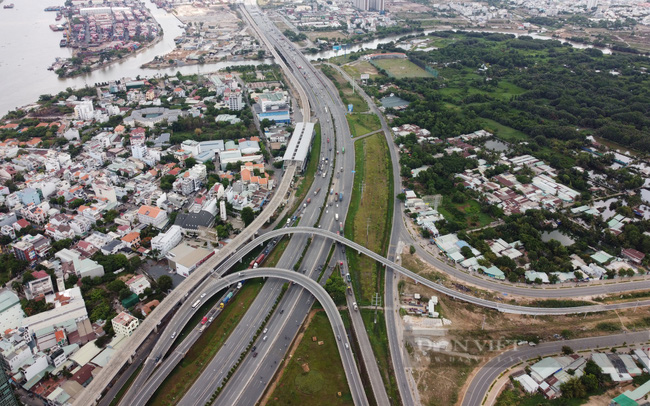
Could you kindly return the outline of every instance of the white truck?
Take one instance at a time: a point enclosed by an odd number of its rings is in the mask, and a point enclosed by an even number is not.
[[[358,307],[356,302],[354,302],[353,304],[353,308],[356,312],[358,309]]]
[[[339,217],[337,212],[335,215],[335,220],[338,221]]]

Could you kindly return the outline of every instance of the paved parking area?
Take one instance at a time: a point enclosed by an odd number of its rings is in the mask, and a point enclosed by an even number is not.
[[[152,278],[156,280],[163,275],[169,275],[172,279],[174,288],[178,286],[185,278],[175,273],[170,273],[170,271],[166,260],[157,261],[153,261],[149,260],[143,267],[143,270]]]

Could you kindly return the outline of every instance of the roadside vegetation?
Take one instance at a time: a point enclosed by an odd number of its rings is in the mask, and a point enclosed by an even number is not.
[[[344,231],[345,236],[373,251],[383,255],[386,251],[388,245],[392,221],[392,174],[386,141],[383,134],[376,134],[355,143],[355,176],[350,205]],[[347,257],[356,296],[360,303],[369,303],[373,295],[377,292],[382,292],[382,285],[383,268],[369,257],[347,250]]]
[[[379,118],[374,114],[353,113],[346,116],[350,129],[351,134],[353,138],[359,137],[381,129],[381,124]]]
[[[339,91],[339,95],[346,108],[349,104],[353,104],[353,112],[368,112],[368,105],[359,94],[355,92],[350,83],[344,78],[332,67],[325,65],[321,65],[320,68],[325,75],[331,80]]]

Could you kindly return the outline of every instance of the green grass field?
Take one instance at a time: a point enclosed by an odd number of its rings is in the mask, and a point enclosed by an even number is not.
[[[378,253],[384,253],[388,243],[388,236],[392,219],[392,173],[389,161],[388,148],[383,134],[376,134],[355,143],[355,177],[352,195],[344,232],[345,236]],[[381,268],[373,260],[366,256],[356,254],[348,249],[347,256],[354,287],[360,303],[368,303],[375,292],[380,291]]]
[[[354,113],[346,115],[350,129],[351,134],[353,138],[355,138],[372,132],[381,129],[381,124],[379,119],[380,118],[373,114],[363,114]]]
[[[225,307],[223,311],[203,333],[180,363],[165,380],[147,404],[152,405],[173,405],[177,403],[200,375],[203,370],[218,351],[234,329],[259,292],[263,284],[263,280],[252,280],[247,282],[229,304]],[[192,328],[196,328],[196,324],[191,324]]]
[[[355,79],[360,79],[360,75],[363,73],[367,73],[372,78],[379,76],[377,69],[367,61],[358,60],[350,63],[342,66],[342,67],[349,75]]]
[[[524,141],[530,138],[524,133],[518,130],[512,128],[508,126],[503,125],[493,120],[485,118],[481,118],[481,120],[484,124],[484,129],[496,135],[497,137],[510,142],[515,142]]]
[[[462,203],[454,203],[449,199],[443,201],[442,205],[437,208],[439,212],[448,219],[453,219],[458,222],[466,224],[469,228],[482,227],[492,222],[494,219],[487,214],[480,211],[480,206],[478,202],[474,200],[469,200]],[[458,215],[454,216],[454,208],[459,211]]]
[[[353,405],[352,399],[338,351],[335,338],[325,312],[319,311],[314,316],[307,328],[301,342],[284,370],[280,379],[267,404],[271,406],[288,405]],[[306,373],[303,368],[306,363],[310,371]],[[317,341],[312,341],[312,337],[316,337]],[[324,345],[319,345],[318,341],[322,341]],[[338,391],[343,395],[338,397]]]
[[[376,66],[384,70],[394,77],[399,79],[404,78],[432,77],[432,75],[406,59],[377,59],[373,61]]]
[[[367,112],[369,109],[367,104],[363,98],[353,90],[352,86],[348,81],[344,79],[342,75],[332,67],[325,65],[321,65],[320,67],[323,72],[332,81],[339,91],[339,95],[345,105],[352,104],[354,112]]]

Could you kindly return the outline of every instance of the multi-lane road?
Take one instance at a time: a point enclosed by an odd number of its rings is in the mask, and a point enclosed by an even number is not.
[[[321,156],[329,161],[323,170],[324,176],[317,176],[309,193],[322,189],[311,205],[301,213],[300,223],[336,232],[340,222],[344,222],[353,181],[354,155],[344,108],[333,85],[318,71],[282,36],[274,25],[264,20],[260,11],[253,5],[240,8],[263,39],[282,67],[301,100],[303,119],[309,120],[312,109],[320,121],[322,133]],[[251,238],[273,213],[287,193],[296,169],[295,165],[288,165],[281,184],[272,200],[259,217],[216,256],[196,270],[156,308],[130,338],[130,348],[137,349],[164,317],[183,301],[197,298],[205,285],[197,288],[209,272]],[[283,357],[283,343],[276,340],[256,360],[244,362],[239,371],[253,371],[266,379],[250,379],[230,384],[222,394],[226,396],[229,390],[236,394],[245,392],[251,395],[245,399],[238,395],[232,400],[240,404],[254,403],[261,395],[269,379],[278,368],[277,359],[272,363],[263,361]],[[269,323],[288,340],[293,339],[312,301],[311,295],[298,288],[294,293],[285,296],[279,306],[289,309],[282,315],[274,315]],[[115,356],[76,401],[76,405],[92,404],[108,382],[112,380],[134,353],[120,353]],[[394,368],[403,372],[403,358],[395,356],[402,348],[394,329],[395,314],[392,308],[394,287],[390,268],[387,272],[386,314]],[[313,276],[318,274],[316,264],[324,263],[331,241],[315,236],[304,256],[305,274]],[[305,235],[293,237],[279,265],[291,268],[309,241]],[[410,236],[402,226],[400,205],[395,202],[394,227],[388,256],[393,260],[396,256],[395,249],[399,238],[410,240]],[[239,331],[245,338],[256,330],[254,319],[258,319],[268,311],[268,302],[256,299],[250,310],[250,322]],[[528,296],[549,297],[575,296],[575,292],[531,289],[515,287],[523,292],[511,292]],[[475,304],[518,313],[530,310],[477,299]],[[398,382],[403,404],[412,404],[406,381],[398,375]],[[448,272],[469,276],[424,253],[426,259]],[[393,146],[389,143],[393,164],[396,191],[399,190],[399,168]],[[329,188],[344,192],[346,199],[336,206],[328,195]],[[472,283],[494,283],[487,288],[508,292],[508,286],[472,277]],[[143,381],[150,377],[153,368],[153,360],[158,352],[154,350],[144,368]],[[592,287],[596,293],[600,288],[607,292],[626,290],[627,286],[619,285]],[[272,282],[262,293],[271,298],[279,282]],[[456,297],[467,296],[437,285],[438,290]],[[232,364],[233,359],[224,358],[225,350],[219,353],[215,359]],[[539,309],[543,312],[552,310],[554,314],[563,314],[561,309]],[[630,285],[629,290],[645,288],[639,284]],[[221,379],[217,379],[207,385],[216,388]],[[387,125],[382,119],[382,126],[388,137]],[[343,174],[339,178],[333,175],[339,171]],[[338,153],[347,148],[348,154]],[[325,208],[321,216],[320,209],[324,204]],[[581,307],[580,312],[589,310]],[[293,318],[295,324],[287,321]],[[252,10],[249,15],[245,8]],[[619,303],[620,308],[627,306]],[[225,266],[218,269],[225,271]]]
[[[343,191],[345,196],[350,196],[353,178],[349,176],[333,177],[335,172],[353,173],[354,158],[352,152],[342,153],[345,146],[351,151],[345,113],[337,94],[298,52],[272,27],[262,27],[267,45],[277,52],[281,51],[287,63],[282,67],[296,73],[293,86],[307,90],[308,97],[312,100],[310,104],[317,116],[321,118],[322,141],[321,145],[322,157],[329,161],[318,174],[309,193],[313,202],[300,213],[300,223],[314,225],[320,216],[319,226],[325,229],[338,230],[337,216],[339,222],[344,221],[348,201],[334,203],[328,189]],[[279,305],[285,312],[270,319],[268,329],[280,337],[287,337],[283,340],[274,340],[260,349],[255,360],[244,360],[233,379],[220,396],[235,403],[246,404],[254,403],[261,395],[269,378],[277,368],[277,360],[282,358],[287,343],[282,341],[292,339],[313,301],[312,296],[300,289],[292,289],[285,296]],[[259,321],[268,313],[269,305],[262,298],[277,297],[273,292],[279,286],[277,281],[269,281],[246,314],[247,321],[239,324],[222,350],[212,360],[206,371],[212,370],[213,374],[204,374],[190,390],[182,402],[189,404],[199,404],[217,388],[223,380],[215,366],[233,365],[232,349],[240,337],[251,337],[259,326]],[[315,238],[305,254],[303,263],[311,264],[303,269],[307,275],[318,275],[318,269],[315,264],[324,263],[331,241]],[[278,265],[291,268],[307,243],[307,236],[299,236],[292,239]],[[188,315],[182,307],[169,325],[166,331],[179,331],[177,320],[181,321]],[[134,399],[130,392],[137,393],[141,383],[137,383],[124,399],[122,404],[131,404]],[[191,303],[198,294],[204,291],[203,285],[187,302]],[[160,349],[153,350],[151,358],[160,355],[163,343]],[[144,381],[151,373],[141,373],[138,379]],[[320,208],[328,201],[322,215]],[[259,12],[253,11],[253,16],[260,17]],[[319,188],[321,193],[312,195]],[[155,381],[146,385],[156,386]],[[248,19],[253,19],[242,10]],[[263,20],[257,24],[266,24]],[[260,376],[259,380],[251,377]],[[243,248],[240,253],[248,251]]]
[[[204,299],[207,300],[225,288],[232,286],[238,282],[254,278],[271,278],[289,280],[307,289],[322,305],[330,321],[334,334],[337,339],[337,344],[351,392],[354,403],[358,405],[366,405],[368,402],[346,333],[344,324],[336,306],[328,294],[320,284],[309,277],[296,272],[278,268],[258,268],[229,275],[215,280],[210,287],[203,291]],[[162,382],[183,357],[200,334],[196,328],[169,356],[145,385],[136,387],[138,393],[133,399],[129,400],[130,404],[145,404]],[[247,350],[250,341],[243,337],[239,337],[239,346],[227,349],[236,359]],[[196,402],[190,403],[183,399],[180,404],[187,405],[196,403],[203,405],[211,396],[213,391],[209,391],[206,398],[202,397]],[[202,376],[210,376],[216,374],[217,369],[208,367]],[[272,346],[271,339],[266,339],[258,343],[258,347],[267,346]],[[174,328],[183,329],[190,318],[186,318]],[[219,372],[228,371],[229,366],[219,365]],[[273,334],[267,332],[262,335],[268,337]],[[198,311],[195,307],[190,313]]]

